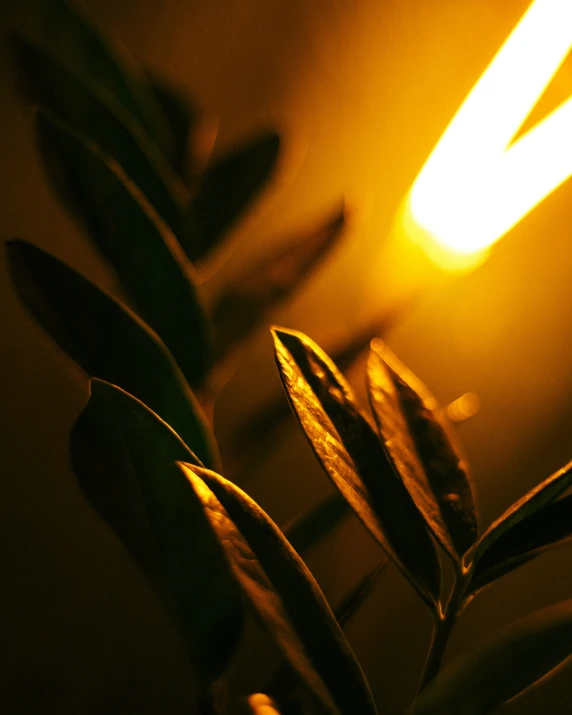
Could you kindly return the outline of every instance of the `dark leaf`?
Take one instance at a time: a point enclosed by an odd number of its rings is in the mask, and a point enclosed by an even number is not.
[[[535,612],[513,623],[499,631],[491,638],[468,654],[453,662],[422,692],[411,711],[412,715],[488,715],[542,678],[546,676],[572,654],[572,601],[566,601]]]
[[[13,46],[20,73],[31,94],[39,105],[70,125],[76,131],[87,138],[119,164],[182,243],[189,243],[188,233],[191,229],[186,220],[185,209],[189,197],[185,188],[160,152],[143,130],[111,95],[104,95],[85,85],[49,53],[24,38],[17,36],[13,38]]]
[[[347,593],[335,610],[335,614],[338,621],[343,628],[349,621],[358,610],[371,592],[379,577],[384,571],[388,561],[384,559],[365,575],[356,586]]]
[[[71,451],[72,463],[79,482],[90,503],[120,538],[165,601],[187,641],[196,670],[202,680],[212,681],[221,675],[236,646],[242,625],[242,595],[192,488],[175,464],[179,459],[199,464],[198,460],[171,428],[141,402],[115,386],[98,380],[92,380],[90,399],[71,432]]]
[[[481,555],[476,563],[470,586],[471,591],[475,592],[489,583],[525,563],[549,548],[562,544],[572,537],[572,496],[567,496],[548,505],[515,524],[496,539]]]
[[[370,594],[387,564],[387,559],[385,558],[378,565],[364,576],[355,587],[348,592],[334,610],[335,617],[342,628],[347,624]],[[274,694],[280,701],[284,701],[292,691],[294,686],[294,674],[291,668],[286,662],[273,676],[265,687],[266,691]]]
[[[182,178],[191,168],[187,164],[193,160],[189,154],[192,148],[192,133],[197,123],[198,112],[196,107],[183,90],[173,87],[155,75],[149,77],[150,86],[161,108],[166,119],[171,137],[171,143],[173,147],[172,166]]]
[[[475,549],[474,560],[477,564],[497,540],[527,518],[535,514],[562,495],[572,485],[572,460],[564,467],[539,484],[511,506],[489,527],[479,540]]]
[[[272,176],[278,154],[280,143],[279,137],[273,133],[265,133],[238,148],[235,152],[225,155],[206,170],[202,178],[198,192],[193,203],[196,219],[200,233],[200,243],[193,252],[189,253],[192,260],[202,258],[217,246],[225,234],[251,205]]]
[[[123,48],[119,49],[106,37],[99,32],[74,3],[58,0],[40,0],[36,22],[30,28],[40,46],[50,53],[82,82],[102,95],[110,97],[134,120],[140,124],[167,155],[172,151],[164,119],[157,103],[143,75]]]
[[[469,476],[467,462],[460,455],[451,435],[452,429],[432,396],[414,375],[404,367],[379,339],[373,343],[368,363],[368,390],[372,411],[387,452],[395,468],[435,536],[455,561],[460,562],[464,554],[475,542],[478,530],[476,511]]]
[[[52,153],[73,194],[79,217],[85,224],[97,248],[115,270],[122,286],[142,316],[163,339],[192,386],[200,385],[208,371],[210,362],[209,327],[195,280],[194,271],[173,235],[135,186],[117,165],[108,160],[93,147],[52,119],[40,113],[38,117],[38,131],[43,148]]]
[[[171,356],[161,341],[134,313],[57,259],[26,242],[13,241],[8,243],[9,261],[13,279],[20,298],[51,336],[89,375],[101,378],[119,386],[135,396],[146,404],[173,428],[205,465],[218,465],[216,445],[199,406],[192,392]]]
[[[291,524],[283,529],[290,543],[298,553],[302,553],[311,548],[335,528],[349,512],[349,507],[347,502],[337,491],[323,501],[316,507],[297,519]]]
[[[211,524],[225,550],[229,562],[245,593],[282,650],[291,665],[319,700],[330,712],[348,715],[375,713],[375,706],[365,678],[342,632],[323,595],[308,569],[277,527],[254,501],[234,485],[212,472],[189,465],[181,465],[199,495]]]
[[[387,559],[385,559],[364,576],[355,587],[349,591],[335,609],[334,613],[339,624],[343,628],[350,620],[370,594],[387,564]],[[266,686],[267,691],[274,694],[282,701],[292,692],[294,675],[290,666],[286,662],[273,676]]]
[[[330,478],[376,540],[383,547],[409,579],[425,602],[433,607],[438,601],[440,586],[440,567],[434,544],[423,520],[408,492],[395,473],[374,430],[358,410],[351,387],[325,353],[302,333],[281,329],[273,329],[277,363],[282,381],[292,407],[316,455]]]
[[[332,219],[318,230],[310,233],[265,257],[250,267],[230,285],[226,287],[224,292],[213,309],[213,319],[217,336],[217,353],[221,358],[237,343],[244,339],[263,321],[270,311],[292,294],[302,282],[324,259],[338,242],[345,224],[345,214],[343,209],[336,212]]]

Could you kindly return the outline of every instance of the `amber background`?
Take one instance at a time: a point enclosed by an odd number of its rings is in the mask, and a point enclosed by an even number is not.
[[[284,134],[284,159],[277,181],[233,237],[235,265],[322,216],[344,194],[355,209],[345,244],[297,299],[274,318],[301,329],[327,344],[332,335],[345,333],[391,303],[412,280],[398,255],[384,249],[396,207],[445,125],[523,11],[527,1],[463,0],[313,0],[92,0],[86,3],[95,19],[140,58],[170,78],[184,84],[220,123],[218,151],[260,127],[275,126]],[[2,653],[0,708],[6,713],[188,713],[192,696],[182,646],[156,600],[116,540],[89,509],[75,486],[66,455],[67,434],[85,398],[85,381],[55,349],[17,303],[2,256],[1,305],[2,404],[0,530]],[[451,279],[430,271],[423,279],[430,287],[418,305],[390,336],[389,343],[445,403],[469,389],[481,396],[482,412],[461,430],[474,470],[484,526],[517,497],[572,456],[572,339],[569,325],[572,300],[569,184],[558,190],[497,246],[488,262],[470,275]],[[1,49],[0,235],[30,239],[111,288],[113,283],[78,230],[53,198],[35,154],[31,112],[15,94],[5,44]],[[429,627],[428,618],[401,576],[389,568],[363,613],[353,623],[348,634],[373,684],[381,713],[402,713],[418,676]],[[534,608],[572,596],[571,549],[566,547],[541,558],[499,582],[468,610],[451,642],[450,657],[495,627]],[[313,503],[329,488],[299,434],[292,428],[267,468],[252,475],[246,487],[280,523]],[[220,403],[216,425],[222,440],[253,406],[279,389],[267,333],[253,339]],[[357,524],[349,523],[309,559],[333,601],[374,561],[376,550]],[[567,712],[572,691],[569,669],[504,709],[507,715]],[[9,0],[1,5],[2,35],[27,23],[33,4]],[[572,84],[568,63],[558,76],[543,106],[557,103],[571,92]],[[260,687],[258,663],[240,668],[246,690]]]

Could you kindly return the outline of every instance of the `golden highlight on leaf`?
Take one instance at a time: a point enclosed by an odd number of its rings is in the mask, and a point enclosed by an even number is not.
[[[467,460],[461,455],[460,446],[438,403],[424,385],[396,357],[382,341],[376,339],[372,344],[369,366],[370,399],[375,417],[387,450],[397,470],[435,535],[454,560],[458,562],[476,540],[478,532],[477,517]]]
[[[225,551],[228,560],[245,593],[281,649],[290,664],[329,713],[375,715],[376,709],[365,677],[322,593],[307,567],[285,538],[279,529],[256,503],[236,486],[211,471],[184,464],[180,467],[195,489],[213,529]]]
[[[475,561],[479,560],[490,546],[506,532],[556,499],[572,484],[572,461],[535,487],[505,511],[486,531],[480,539],[475,550]]]
[[[478,543],[474,555],[474,569],[471,585],[471,591],[476,592],[496,579],[526,563],[547,549],[567,541],[572,536],[572,500],[570,496],[558,499],[569,487],[572,482],[572,461],[532,490],[513,505],[498,519],[489,528]]]
[[[358,409],[350,386],[325,353],[304,334],[276,327],[273,331],[277,363],[286,394],[310,444],[329,477],[372,535],[387,552],[431,609],[438,603],[440,586],[440,567],[434,544],[423,520],[409,494],[395,473],[374,430]]]

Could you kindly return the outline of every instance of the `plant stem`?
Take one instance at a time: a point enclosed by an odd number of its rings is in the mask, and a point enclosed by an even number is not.
[[[419,693],[434,679],[439,671],[445,650],[455,619],[446,611],[444,617],[434,622],[431,641],[419,687]]]
[[[455,574],[455,578],[451,592],[443,613],[435,620],[429,649],[418,691],[421,692],[436,676],[439,672],[447,644],[465,596],[467,581],[466,575],[459,571]]]

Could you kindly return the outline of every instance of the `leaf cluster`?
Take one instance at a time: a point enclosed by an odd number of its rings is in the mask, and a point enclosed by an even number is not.
[[[379,580],[387,556],[409,581],[434,618],[434,636],[420,690],[410,714],[489,713],[551,671],[572,653],[572,600],[546,609],[510,626],[439,673],[448,636],[460,612],[485,586],[572,535],[570,497],[563,496],[572,479],[572,462],[521,499],[480,536],[469,467],[451,427],[431,394],[379,340],[370,348],[367,373],[370,413],[364,413],[339,367],[349,364],[381,329],[377,323],[336,349],[335,362],[304,334],[280,328],[273,330],[278,369],[288,401],[321,465],[335,487],[336,494],[283,530],[245,493],[226,477],[207,413],[215,391],[213,372],[326,257],[339,241],[345,221],[344,208],[337,209],[324,224],[245,267],[210,305],[201,292],[201,264],[218,247],[269,182],[276,165],[281,140],[272,132],[264,132],[228,154],[205,162],[196,149],[201,114],[190,99],[118,51],[75,7],[62,0],[43,0],[34,32],[13,35],[14,65],[35,106],[39,148],[54,189],[117,278],[117,295],[110,295],[55,257],[20,239],[7,243],[11,272],[18,295],[40,324],[90,378],[89,398],[70,435],[73,470],[88,501],[118,536],[155,589],[185,639],[192,666],[201,683],[201,712],[213,712],[212,694],[224,678],[241,636],[247,601],[283,652],[285,666],[267,687],[289,712],[301,712],[292,683],[301,683],[311,712],[368,715],[377,713],[368,682],[342,630]],[[301,555],[353,511],[381,548],[379,564],[351,589],[334,614]],[[271,444],[288,411],[279,403],[268,405],[248,428],[261,445]],[[442,553],[451,560],[456,580],[449,595],[442,592]],[[234,460],[244,464],[249,445]]]

